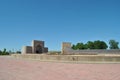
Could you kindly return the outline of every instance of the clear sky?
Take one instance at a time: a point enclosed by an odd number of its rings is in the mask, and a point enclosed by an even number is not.
[[[119,42],[120,42],[120,0],[0,0],[0,49],[7,48],[8,50],[13,49],[18,50],[22,48],[20,47],[27,45],[31,45],[31,41],[34,40],[41,40],[45,41],[45,45],[50,48],[48,49],[51,50],[60,50],[61,48],[61,43],[64,42],[71,42],[74,44],[78,43],[76,42],[81,42],[86,43],[87,41],[102,40],[106,42],[107,44],[110,39],[114,39]]]

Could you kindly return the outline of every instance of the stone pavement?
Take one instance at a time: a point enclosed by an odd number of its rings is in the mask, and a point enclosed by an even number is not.
[[[28,60],[16,59],[13,58],[8,56],[0,56],[0,80],[120,80],[120,64],[89,64],[81,63],[77,64],[73,63],[66,63],[48,62],[44,62]]]

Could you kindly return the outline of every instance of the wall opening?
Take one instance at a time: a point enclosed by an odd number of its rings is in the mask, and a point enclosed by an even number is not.
[[[39,45],[37,45],[35,53],[36,52],[38,54],[42,53],[42,47]]]

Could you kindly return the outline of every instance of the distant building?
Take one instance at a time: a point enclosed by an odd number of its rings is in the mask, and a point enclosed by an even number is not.
[[[24,46],[22,49],[22,54],[38,54],[47,53],[48,51],[48,47],[44,47],[45,45],[44,46],[44,41],[34,40],[32,42],[32,46]]]

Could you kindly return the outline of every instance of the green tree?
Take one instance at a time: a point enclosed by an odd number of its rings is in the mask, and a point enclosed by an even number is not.
[[[87,49],[87,44],[81,43],[77,43],[77,44],[72,46],[72,49],[76,50],[79,49]]]
[[[90,41],[88,41],[87,44],[87,48],[90,49],[94,49],[94,42]]]
[[[76,48],[79,49],[84,49],[84,44],[82,43],[77,43]]]
[[[120,43],[114,40],[109,40],[109,43],[110,47],[108,48],[113,49],[119,49],[118,44]]]
[[[9,55],[9,54],[6,49],[5,47],[3,51],[0,51],[0,55]]]
[[[84,49],[88,49],[88,45],[86,44],[84,44]]]
[[[106,43],[103,41],[98,40],[94,41],[88,41],[86,44],[82,43],[77,43],[77,44],[72,46],[72,49],[76,50],[79,49],[107,49],[108,47]]]
[[[17,51],[15,52],[21,54],[21,51]]]
[[[0,49],[0,55],[2,55],[2,51]]]
[[[73,44],[72,47],[72,49],[77,50],[76,45]]]
[[[107,49],[108,48],[107,44],[103,41],[97,40],[98,41],[94,41],[94,49]]]
[[[6,53],[6,48],[4,48],[3,53]]]
[[[107,49],[108,48],[107,44],[103,41],[101,41],[101,45],[100,49]]]

